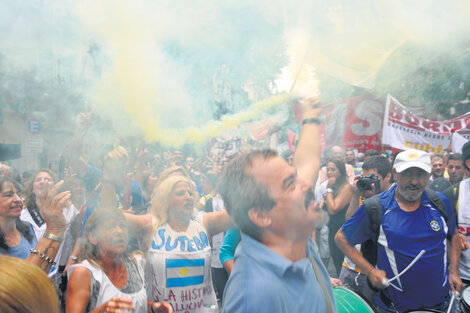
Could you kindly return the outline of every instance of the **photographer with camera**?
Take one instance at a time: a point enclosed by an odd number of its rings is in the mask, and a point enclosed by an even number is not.
[[[381,156],[374,156],[364,161],[363,168],[363,176],[356,176],[352,189],[353,193],[346,216],[346,220],[354,214],[365,199],[389,189],[392,183],[391,163],[385,158]],[[354,291],[366,298],[370,303],[374,303],[374,296],[375,292],[370,288],[367,282],[367,276],[360,272],[359,268],[346,256],[345,256],[339,277],[341,281]],[[359,252],[361,246],[359,243],[356,248]]]

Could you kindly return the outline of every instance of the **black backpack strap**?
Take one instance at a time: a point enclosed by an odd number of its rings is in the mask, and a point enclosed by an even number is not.
[[[364,201],[364,208],[367,215],[369,219],[371,232],[371,239],[361,244],[361,251],[364,257],[371,265],[375,266],[377,259],[377,245],[382,219],[383,210],[381,205],[379,195],[374,195]]]
[[[448,227],[449,227],[448,223],[449,223],[448,219],[449,219],[445,209],[445,204],[441,197],[437,194],[437,192],[431,189],[426,189],[426,193],[430,201],[432,206],[435,207],[444,219]],[[453,234],[447,234],[448,239],[450,239],[451,238]]]

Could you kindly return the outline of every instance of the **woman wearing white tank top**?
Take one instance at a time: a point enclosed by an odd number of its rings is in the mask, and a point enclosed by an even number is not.
[[[137,253],[131,254],[127,253],[128,243],[128,226],[123,214],[119,209],[97,209],[88,220],[82,240],[79,258],[80,263],[73,266],[69,271],[69,280],[67,292],[66,313],[85,312],[134,312],[139,313],[152,312],[172,312],[171,306],[166,303],[158,303],[147,301],[144,273],[144,257]]]

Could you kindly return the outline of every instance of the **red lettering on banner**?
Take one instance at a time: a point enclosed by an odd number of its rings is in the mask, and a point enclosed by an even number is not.
[[[420,120],[413,117],[411,114],[407,113],[403,116],[405,117],[405,122],[406,122],[411,125],[418,126],[419,126],[420,122]]]
[[[470,114],[464,118],[464,122],[463,122],[465,126],[463,127],[468,128],[470,127]]]
[[[422,124],[424,128],[433,132],[442,132],[443,130],[442,124],[439,123],[434,121],[427,120],[423,120]]]
[[[389,113],[389,118],[399,120],[397,121],[401,121],[403,116],[402,112],[403,113],[405,113],[403,110],[394,103],[391,103]]]
[[[449,127],[449,129],[455,129],[457,131],[465,127],[464,120],[462,119],[458,119],[460,120],[453,120],[448,123],[445,125]]]
[[[468,115],[462,117],[458,120],[455,122],[460,122],[460,127],[458,127],[458,128],[454,126],[450,128],[454,128],[457,131],[462,130],[464,130],[459,133],[463,133],[468,134],[470,133],[470,114],[466,114]]]
[[[461,131],[458,133],[465,134],[470,133],[470,113],[461,116],[454,119],[443,121],[434,121],[421,117],[415,116],[411,113],[407,111],[407,109],[400,104],[392,100],[389,104],[389,111],[388,118],[390,122],[396,123],[401,125],[405,127],[410,127],[418,129],[423,128],[431,132],[438,133],[449,133],[451,129],[455,129],[455,131]]]
[[[370,149],[381,150],[381,133],[383,121],[384,104],[369,95],[365,94],[360,96],[352,98],[346,98],[335,104],[336,110],[342,113],[337,113],[340,117],[344,115],[344,119],[340,118],[332,118],[325,123],[326,136],[325,141],[326,145],[338,144],[338,138],[340,145],[346,148],[353,148],[359,151],[365,151]]]

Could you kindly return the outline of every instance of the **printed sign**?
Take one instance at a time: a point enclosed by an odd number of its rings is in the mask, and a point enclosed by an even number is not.
[[[441,153],[449,146],[451,137],[451,129],[455,130],[455,135],[456,139],[452,143],[454,152],[460,151],[463,144],[470,139],[470,112],[454,119],[442,121],[435,121],[416,115],[396,100],[393,96],[388,95],[387,99],[383,125],[382,142],[394,148],[404,150],[412,148],[429,152]]]
[[[27,121],[27,129],[30,134],[40,134],[43,128],[42,124],[40,120],[36,118],[32,118]]]
[[[360,151],[364,151],[372,149],[381,151],[381,133],[384,108],[384,104],[370,95],[365,94],[360,96],[352,98],[346,98],[327,106],[325,117],[325,141],[329,146],[336,145],[340,145],[345,148],[352,148]]]

